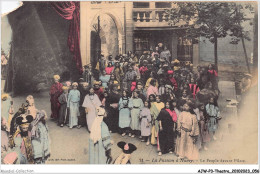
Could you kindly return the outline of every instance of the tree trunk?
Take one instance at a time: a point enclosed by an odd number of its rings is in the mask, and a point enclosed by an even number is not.
[[[216,34],[214,37],[214,51],[215,65],[216,70],[218,73],[218,59],[217,52],[217,48],[218,42]]]
[[[245,58],[248,70],[248,73],[251,73],[248,60],[247,54],[244,41],[244,37],[242,36],[241,38],[244,52],[245,56]]]

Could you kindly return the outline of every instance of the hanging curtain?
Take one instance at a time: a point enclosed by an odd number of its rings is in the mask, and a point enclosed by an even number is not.
[[[75,61],[80,74],[82,74],[83,71],[82,66],[82,62],[80,52],[80,6],[80,2],[78,1],[67,1],[65,2],[51,2],[51,3],[53,7],[60,16],[67,20],[69,20],[71,21],[70,25],[69,30],[68,42],[67,43],[70,50],[73,54],[73,58]]]

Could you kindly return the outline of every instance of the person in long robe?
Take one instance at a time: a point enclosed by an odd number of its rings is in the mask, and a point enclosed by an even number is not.
[[[21,160],[20,161],[21,164],[32,164],[34,163],[34,159],[33,150],[31,139],[31,133],[29,130],[30,123],[33,121],[33,117],[30,115],[25,114],[21,114],[16,118],[16,122],[19,126],[19,128],[10,139],[10,145],[12,149],[18,148],[20,149],[20,153],[19,155]],[[19,141],[16,140],[19,139]],[[19,144],[16,143],[19,142]]]
[[[5,120],[6,124],[6,129],[9,133],[10,131],[10,127],[11,121],[13,116],[12,116],[14,111],[13,110],[13,102],[11,98],[8,94],[5,93],[1,95],[1,101],[2,99],[1,108],[1,117]]]
[[[76,82],[75,81],[72,85],[73,89],[69,92],[67,106],[68,107],[70,111],[69,118],[69,128],[73,128],[74,126],[78,126],[78,117],[80,116],[79,109],[80,93],[78,89],[77,91],[78,83]]]
[[[94,92],[94,88],[92,87],[90,87],[89,92],[89,94],[85,96],[84,103],[83,101],[82,107],[86,108],[85,109],[86,115],[87,124],[89,132],[91,129],[92,124],[96,116],[96,107],[98,107],[102,105],[102,104],[99,98]]]
[[[105,109],[101,108],[102,107],[97,107],[96,110],[96,114],[95,118],[93,122],[93,126],[90,128],[89,147],[89,164],[107,164],[111,163],[112,159],[111,154],[111,146],[113,143],[111,140],[111,136],[108,128],[103,119],[106,115]]]
[[[63,92],[59,97],[58,99],[61,106],[60,107],[59,114],[58,125],[61,127],[63,127],[66,122],[67,118],[68,119],[67,117],[69,117],[69,109],[67,108],[68,94],[68,88],[67,86],[63,86],[62,88]]]
[[[34,158],[35,163],[38,164],[44,164],[46,160],[50,157],[50,142],[48,128],[46,122],[47,116],[46,112],[42,110],[42,111],[37,110],[36,117],[32,122],[31,124],[32,126],[31,135]]]
[[[142,109],[140,113],[141,125],[141,131],[142,141],[147,143],[145,144],[148,145],[150,144],[150,138],[149,138],[151,134],[151,119],[152,121],[150,110],[150,105],[149,101],[145,101],[144,103],[144,107]]]
[[[179,116],[177,122],[177,128],[178,134],[177,138],[175,151],[177,156],[180,158],[185,158],[185,157],[190,160],[197,160],[199,157],[199,152],[196,145],[196,140],[199,134],[199,128],[197,119],[195,115],[191,114],[191,111],[192,107],[190,103],[185,103],[183,106],[183,111]]]
[[[142,100],[143,99],[139,98],[139,91],[134,91],[133,94],[133,98],[130,99],[128,106],[131,111],[131,122],[132,136],[130,137],[134,137],[139,134],[140,130],[140,123],[139,116],[140,112],[144,105]]]
[[[204,150],[208,150],[207,145],[208,141],[209,143],[211,139],[209,131],[208,123],[209,119],[206,112],[206,108],[205,108],[204,104],[201,104],[199,108],[199,117],[200,115],[199,121],[200,135],[202,143],[202,147]]]
[[[130,111],[128,107],[128,104],[130,99],[127,95],[127,91],[123,89],[122,96],[119,101],[119,127],[121,130],[122,136],[124,136],[128,133],[131,133],[129,132],[131,120],[130,114]]]
[[[62,87],[63,85],[59,82],[60,78],[60,76],[58,75],[54,75],[54,82],[55,82],[51,87],[49,94],[50,95],[51,109],[51,118],[53,119],[57,119],[59,115],[60,104],[58,100],[58,98],[62,93]]]
[[[158,143],[159,150],[158,154],[159,156],[163,154],[169,153],[173,153],[174,149],[174,130],[173,132],[174,126],[174,122],[176,122],[177,118],[176,114],[170,107],[170,102],[165,102],[165,108],[161,110],[157,118],[157,121],[159,121],[159,135],[158,133],[159,145]]]
[[[15,132],[19,129],[19,126],[16,122],[16,118],[20,116],[22,114],[28,113],[27,112],[27,110],[28,108],[26,104],[22,103],[21,107],[19,108],[17,112],[16,112],[12,118],[10,126],[10,135],[13,136]]]
[[[119,113],[118,107],[118,103],[120,99],[120,96],[118,92],[118,86],[116,85],[113,86],[113,91],[109,94],[106,100],[107,110],[107,116],[104,120],[104,121],[107,125],[109,129],[112,133],[118,132]]]
[[[86,117],[85,108],[82,106],[86,95],[89,93],[88,88],[89,84],[87,82],[83,82],[82,85],[82,87],[80,89],[80,103],[79,101],[80,108],[79,106],[80,117],[78,119],[78,126],[81,127],[82,127],[86,126]]]
[[[154,127],[154,131],[152,131],[151,139],[151,143],[153,145],[157,144],[157,141],[152,141],[153,140],[154,140],[158,137],[159,127],[159,123],[157,119],[158,116],[161,110],[162,109],[166,106],[165,105],[160,99],[160,96],[156,96],[156,101],[152,103],[151,104],[151,110],[150,108],[151,112],[152,120],[152,124]],[[157,147],[158,149],[158,146]]]
[[[208,128],[211,134],[213,139],[215,140],[217,139],[215,135],[215,133],[218,128],[218,122],[221,118],[220,115],[220,111],[218,106],[217,103],[216,99],[213,97],[212,96],[209,100],[209,102],[206,106],[206,112],[209,117],[209,119]]]

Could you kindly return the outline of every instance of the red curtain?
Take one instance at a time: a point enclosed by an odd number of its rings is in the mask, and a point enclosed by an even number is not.
[[[83,70],[82,67],[82,63],[80,51],[80,2],[78,1],[68,1],[64,2],[53,2],[51,3],[54,8],[58,14],[62,17],[67,20],[71,20],[69,31],[68,41],[67,43],[70,50],[73,54],[73,58],[75,61],[78,69],[81,74],[82,74]]]

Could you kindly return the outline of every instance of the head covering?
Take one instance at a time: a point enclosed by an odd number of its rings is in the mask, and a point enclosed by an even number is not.
[[[100,84],[99,81],[94,81],[93,85],[94,84],[95,85],[99,85]]]
[[[7,93],[3,93],[1,96],[2,101],[3,99],[4,98],[8,98],[9,95]]]
[[[62,90],[68,90],[70,88],[66,86],[64,86],[63,85]]]
[[[60,80],[60,76],[59,75],[55,75],[52,77],[56,80]]]
[[[175,61],[171,61],[174,63],[178,63],[181,62],[177,59],[173,60]]]
[[[78,86],[78,83],[77,82],[73,82],[72,85],[73,86]]]
[[[31,115],[22,114],[20,115],[16,118],[16,123],[19,125],[30,124],[33,120],[33,116]]]
[[[69,86],[67,87],[71,86],[71,82],[70,81],[67,81],[65,82],[66,86]]]
[[[171,70],[167,70],[169,71],[167,72],[169,75],[175,73]]]
[[[129,154],[133,153],[136,149],[137,151],[137,148],[134,144],[128,143],[121,141],[117,143],[117,146],[122,149],[124,153]]]

